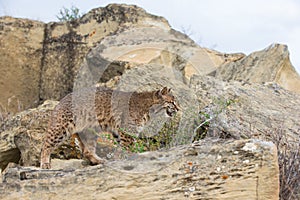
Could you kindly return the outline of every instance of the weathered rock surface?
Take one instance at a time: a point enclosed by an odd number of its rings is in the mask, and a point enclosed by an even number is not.
[[[212,118],[207,128],[208,136],[212,137],[231,138],[259,138],[265,140],[273,140],[274,136],[277,132],[284,133],[292,141],[296,141],[299,136],[298,132],[300,128],[299,116],[300,110],[300,99],[299,95],[288,91],[275,84],[257,85],[259,84],[243,84],[239,82],[224,82],[209,76],[193,76],[189,86],[183,83],[182,74],[176,70],[169,70],[172,68],[156,64],[149,64],[130,69],[120,77],[115,86],[120,90],[131,91],[151,90],[154,88],[159,88],[163,85],[173,88],[173,92],[178,99],[183,110],[181,116],[176,136],[173,139],[173,145],[187,143],[198,137],[195,134],[196,127],[204,121],[203,116],[208,116]],[[46,132],[48,117],[56,102],[50,104],[46,104],[39,107],[19,114],[2,125],[1,141],[3,161],[2,169],[9,162],[17,161],[18,155],[22,152],[22,158],[21,163],[26,166],[34,165],[38,166],[42,139]],[[70,156],[75,152],[69,151],[66,158],[75,158],[78,156]],[[12,152],[10,159],[4,157],[8,152]],[[46,108],[46,112],[42,110]]]
[[[152,152],[140,154],[126,160],[109,162],[103,166],[88,167],[81,169],[75,169],[74,162],[63,169],[49,170],[42,170],[34,168],[14,167],[7,168],[3,174],[3,182],[0,186],[1,199],[64,199],[163,199],[228,199],[232,200],[249,199],[260,199],[265,200],[278,199],[279,183],[276,147],[271,143],[258,140],[215,141],[204,140],[195,144],[173,148],[168,151]]]
[[[218,68],[215,72],[215,76],[224,80],[228,81],[233,80],[252,83],[261,83],[274,82],[284,88],[288,90],[293,91],[300,93],[300,77],[292,65],[289,58],[289,53],[287,45],[273,44],[263,50],[252,53],[248,56],[241,58],[240,60],[224,64]]]
[[[200,116],[205,115],[213,119],[210,122],[208,129],[210,136],[221,133],[234,138],[249,138],[272,139],[275,134],[284,134],[292,141],[297,142],[299,137],[300,123],[300,95],[286,90],[275,83],[268,83],[264,85],[254,84],[246,84],[234,81],[230,82],[224,82],[209,76],[195,76],[191,78],[190,87],[195,91],[200,103]]]
[[[168,151],[151,152],[129,156],[127,160],[108,161],[104,166],[89,167],[80,160],[54,160],[54,170],[42,170],[31,167],[26,168],[9,166],[3,174],[3,182],[0,186],[1,199],[39,198],[60,199],[78,198],[93,199],[179,199],[186,197],[193,199],[278,199],[278,168],[276,150],[273,144],[265,141],[272,141],[279,136],[285,136],[288,140],[279,143],[280,148],[288,142],[297,148],[300,128],[300,115],[299,76],[295,71],[289,60],[289,54],[286,46],[277,44],[248,56],[241,54],[226,54],[200,47],[182,33],[172,30],[165,19],[146,13],[143,9],[133,6],[111,4],[104,8],[94,9],[80,19],[70,22],[44,24],[40,22],[6,17],[0,17],[0,63],[2,79],[0,83],[0,102],[2,111],[19,111],[17,100],[25,107],[35,107],[47,99],[60,99],[67,93],[87,86],[102,85],[126,91],[141,91],[157,89],[163,86],[171,87],[182,108],[172,143],[173,148]],[[4,169],[9,162],[19,163],[24,166],[38,166],[42,141],[51,111],[58,102],[48,101],[36,108],[24,111],[6,119],[1,114],[0,133],[0,169]],[[81,154],[75,145],[56,151],[56,157],[64,159],[81,158]],[[105,151],[100,151],[102,157],[107,155]]]
[[[41,100],[52,99],[58,100],[73,90],[73,83],[78,71],[79,70],[86,55],[97,43],[107,36],[117,32],[122,29],[128,29],[129,27],[144,26],[149,26],[156,24],[157,28],[164,27],[170,28],[166,20],[160,17],[154,16],[145,12],[143,9],[134,6],[111,4],[104,8],[100,8],[94,9],[79,19],[65,23],[49,23],[46,28],[44,42],[45,53],[43,55],[43,67],[41,73],[42,84],[40,89],[41,91]]]
[[[0,99],[3,109],[15,112],[32,107],[35,107],[48,99],[59,100],[73,89],[76,78],[85,61],[87,54],[96,47],[97,53],[102,57],[101,66],[107,68],[115,66],[110,64],[114,61],[126,62],[143,64],[154,63],[170,66],[177,66],[188,79],[194,74],[206,74],[212,71],[225,62],[229,62],[242,58],[244,54],[224,54],[200,47],[182,33],[172,30],[167,21],[163,18],[146,13],[143,9],[134,6],[111,4],[104,8],[94,9],[79,19],[69,22],[61,23],[53,22],[46,24],[36,21],[6,17],[0,17],[0,34],[1,38],[0,59],[1,74],[3,78],[0,87],[1,95]]]
[[[214,51],[200,47],[182,33],[172,30],[168,27],[160,29],[155,26],[149,27],[142,27],[126,29],[118,32],[116,34],[106,37],[102,40],[97,48],[96,52],[101,52],[102,57],[109,61],[123,61],[131,63],[146,64],[154,63],[176,68],[181,71],[184,76],[188,79],[194,74],[204,75],[213,71],[222,64],[230,60],[237,60],[244,56],[243,54],[233,54],[227,55]]]
[[[169,26],[165,19],[148,14],[142,9],[135,6],[119,5],[113,4],[103,8],[94,9],[80,19],[64,23],[51,23],[45,24],[41,22],[21,19],[16,19],[9,17],[0,17],[0,31],[1,39],[0,53],[1,57],[0,61],[2,80],[0,86],[1,96],[0,101],[3,107],[15,112],[18,111],[18,99],[25,108],[34,107],[48,99],[54,99],[58,100],[73,90],[73,81],[77,71],[80,67],[83,59],[91,48],[102,39],[106,36],[115,32],[120,29],[137,24],[145,25],[162,24],[159,26]]]
[[[24,19],[17,19],[10,17],[0,17],[0,78],[0,90],[1,94],[0,101],[0,110],[2,113],[6,109],[14,112],[23,110],[29,107],[36,107],[39,102],[40,71],[41,67],[43,46],[44,30],[45,24],[37,21]]]
[[[4,169],[9,162],[13,162],[20,163],[25,166],[35,166],[39,163],[42,141],[47,129],[48,121],[50,115],[54,107],[58,102],[54,101],[47,101],[36,109],[30,109],[19,113],[10,119],[8,119],[1,124],[0,128],[1,132],[0,137],[0,169]]]

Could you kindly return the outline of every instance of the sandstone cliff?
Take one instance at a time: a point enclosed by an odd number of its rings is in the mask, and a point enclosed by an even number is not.
[[[276,44],[247,56],[241,53],[227,54],[200,47],[185,35],[172,29],[164,18],[152,15],[135,6],[111,4],[104,8],[95,8],[78,20],[61,23],[54,22],[46,24],[36,21],[6,17],[0,17],[0,74],[3,78],[0,84],[1,97],[0,150],[0,165],[3,182],[0,186],[1,199],[37,198],[62,199],[68,198],[105,199],[179,199],[185,198],[198,199],[279,199],[278,193],[283,194],[289,193],[292,198],[296,198],[300,182],[300,174],[295,172],[293,182],[288,182],[283,166],[291,170],[299,165],[299,159],[300,101],[300,79],[289,60],[289,53],[286,45]],[[165,86],[171,87],[183,110],[176,120],[167,147],[158,151],[135,154],[127,153],[127,159],[117,159],[110,154],[110,149],[96,152],[110,160],[104,166],[88,166],[81,160],[82,156],[74,140],[67,141],[53,156],[61,160],[54,160],[54,170],[41,170],[34,167],[39,165],[40,151],[43,138],[46,132],[48,120],[54,107],[63,96],[73,90],[96,85],[103,85],[125,91],[137,91],[152,90]],[[295,155],[295,162],[282,162],[288,155]],[[23,111],[12,115],[8,112]],[[90,193],[81,193],[86,190]]]
[[[98,52],[107,64],[117,60],[135,63],[157,63],[169,66],[176,66],[180,68],[188,80],[194,74],[203,75],[213,73],[225,80],[238,80],[254,82],[276,82],[289,90],[299,92],[300,79],[290,62],[287,48],[280,45],[275,45],[269,48],[246,57],[242,54],[223,54],[215,51],[200,47],[187,37],[171,28],[165,19],[148,14],[142,9],[135,6],[119,5],[112,4],[104,8],[98,8],[91,11],[79,19],[71,22],[63,23],[54,22],[46,24],[36,21],[6,17],[0,17],[0,30],[1,40],[0,53],[1,57],[0,61],[2,81],[0,85],[1,96],[0,101],[2,109],[7,109],[15,112],[38,105],[47,99],[59,100],[73,89],[74,81],[83,63],[88,52],[98,46]],[[279,58],[279,62],[272,58]],[[220,66],[219,70],[213,72]]]

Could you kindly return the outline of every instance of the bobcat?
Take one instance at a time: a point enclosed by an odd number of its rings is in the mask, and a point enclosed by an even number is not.
[[[124,127],[130,129],[134,129],[139,133],[148,120],[149,121],[151,114],[160,112],[164,110],[165,114],[169,117],[172,117],[180,109],[175,100],[175,97],[172,95],[171,90],[165,87],[157,91],[145,92],[124,92],[107,88],[97,87],[95,88],[89,88],[76,92],[71,93],[64,97],[54,109],[48,125],[47,135],[46,136],[42,147],[40,167],[44,169],[51,169],[50,156],[52,151],[73,134],[77,137],[84,156],[93,164],[97,164],[104,163],[104,160],[97,156],[95,152],[95,143],[92,148],[87,148],[83,141],[80,139],[79,134],[85,132],[83,131],[90,127],[98,127],[101,132],[111,132],[113,136],[119,138],[119,130]]]

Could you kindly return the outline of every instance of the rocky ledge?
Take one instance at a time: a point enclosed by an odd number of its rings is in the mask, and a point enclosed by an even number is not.
[[[125,160],[109,162],[103,165],[85,167],[81,165],[82,160],[71,160],[64,162],[53,160],[54,170],[42,170],[38,168],[28,167],[9,166],[3,173],[2,180],[0,187],[1,200],[26,199],[127,199],[182,199],[186,198],[193,199],[229,199],[233,200],[248,199],[278,199],[279,187],[279,182],[277,158],[277,151],[274,143],[258,140],[203,140],[190,145],[178,146],[165,151],[148,152],[132,156]]]

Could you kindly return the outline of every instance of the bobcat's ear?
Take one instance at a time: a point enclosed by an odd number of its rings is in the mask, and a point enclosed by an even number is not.
[[[155,95],[158,97],[162,97],[163,95],[167,95],[170,91],[172,89],[169,89],[166,87],[163,88],[155,92]]]
[[[166,87],[165,86],[162,90],[161,88],[161,95],[165,95],[169,93],[170,91],[171,90]]]
[[[155,96],[158,98],[162,97],[161,96],[161,90],[159,90],[155,92]]]

